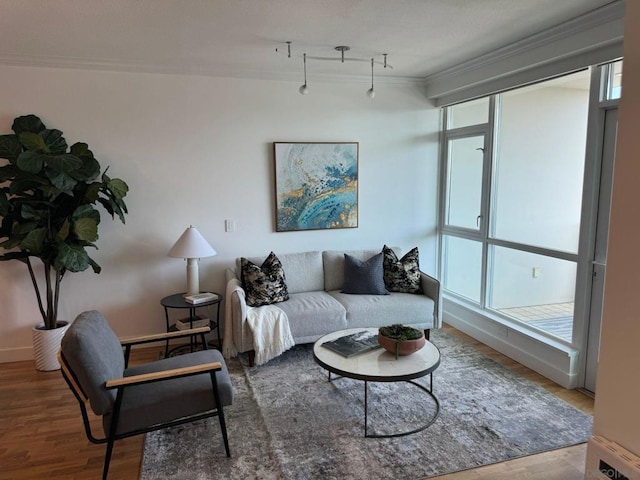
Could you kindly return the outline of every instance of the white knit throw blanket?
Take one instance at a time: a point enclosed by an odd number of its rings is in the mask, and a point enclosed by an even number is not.
[[[278,356],[295,345],[290,329],[287,315],[283,310],[274,305],[265,305],[260,307],[247,307],[247,323],[253,334],[255,355],[255,365],[261,365]]]
[[[265,305],[260,307],[253,307],[247,306],[247,323],[253,334],[255,355],[255,364],[260,365],[265,363],[281,354],[295,345],[290,329],[287,315],[283,310],[274,305]],[[237,280],[229,283],[227,287],[227,301],[225,307],[225,333],[223,343],[223,355],[227,358],[236,354],[232,340],[231,295],[235,292],[244,296],[244,292]]]

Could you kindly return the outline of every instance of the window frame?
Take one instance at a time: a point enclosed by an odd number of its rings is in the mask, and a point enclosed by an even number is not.
[[[494,246],[506,248],[572,262],[576,264],[576,271],[580,272],[581,258],[579,241],[578,252],[570,252],[548,248],[493,237],[495,216],[490,207],[495,204],[496,184],[496,155],[497,137],[500,131],[501,92],[489,96],[487,123],[454,128],[449,128],[448,114],[450,106],[443,107],[440,139],[441,147],[440,205],[438,218],[439,224],[439,272],[444,273],[445,262],[444,253],[444,235],[482,242],[482,261],[480,285],[480,301],[476,302],[464,296],[446,289],[443,283],[443,290],[446,296],[461,304],[480,309],[483,313],[507,325],[517,325],[529,333],[545,338],[552,343],[557,342],[569,346],[576,344],[576,324],[574,311],[573,340],[569,342],[549,333],[531,326],[488,306],[491,296],[493,263],[492,252]],[[453,139],[485,135],[485,150],[483,160],[483,166],[480,223],[478,230],[448,225],[446,221],[448,206],[449,142]],[[613,68],[602,67],[602,84]],[[577,301],[579,280],[577,276],[574,301]],[[573,71],[554,77],[554,79],[577,72]],[[537,83],[545,82],[552,79],[544,79]]]

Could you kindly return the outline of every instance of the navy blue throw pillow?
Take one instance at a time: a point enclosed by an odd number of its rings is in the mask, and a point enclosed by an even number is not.
[[[362,261],[348,254],[344,254],[345,259],[344,266],[344,284],[341,293],[354,294],[388,295],[389,293],[385,287],[383,272],[383,255],[380,253],[375,255],[366,261]]]

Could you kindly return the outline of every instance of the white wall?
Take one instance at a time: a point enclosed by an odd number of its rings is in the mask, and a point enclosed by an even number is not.
[[[640,257],[638,250],[640,243],[640,229],[637,222],[639,197],[638,182],[640,175],[638,122],[640,118],[640,2],[632,1],[626,3],[624,43],[624,68],[621,100],[619,105],[618,128],[607,261],[601,343],[599,359],[594,418],[594,435],[603,436],[635,454],[640,456],[640,417],[638,413],[638,400],[640,396],[640,384],[637,380],[640,369],[640,311],[638,301],[638,288],[640,284]]]
[[[163,331],[165,322],[159,298],[185,289],[185,261],[165,256],[170,247],[189,224],[195,225],[219,253],[200,262],[200,288],[224,292],[224,269],[232,265],[234,257],[322,249],[381,248],[384,243],[408,249],[417,245],[420,249],[422,270],[435,273],[438,128],[439,112],[430,106],[419,86],[377,84],[377,97],[372,101],[365,96],[366,83],[316,83],[309,96],[300,96],[295,82],[1,66],[0,71],[0,133],[10,133],[11,121],[20,114],[37,113],[48,127],[61,129],[69,142],[86,141],[104,168],[110,166],[110,176],[123,178],[129,185],[127,225],[112,222],[105,212],[100,230],[99,250],[91,255],[104,269],[99,276],[89,271],[64,278],[59,317],[70,320],[82,311],[97,308],[105,313],[119,336]],[[273,141],[359,141],[359,229],[274,233]],[[38,322],[38,310],[25,266],[17,262],[0,262],[0,362],[31,358],[31,327]],[[236,232],[224,233],[224,219],[236,220]]]

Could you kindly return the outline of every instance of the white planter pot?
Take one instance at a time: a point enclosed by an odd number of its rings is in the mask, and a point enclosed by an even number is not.
[[[51,371],[60,369],[60,365],[57,359],[57,355],[60,348],[62,339],[70,325],[68,322],[58,321],[59,328],[51,330],[45,330],[43,322],[32,329],[34,358],[36,363],[36,369],[40,371]]]

